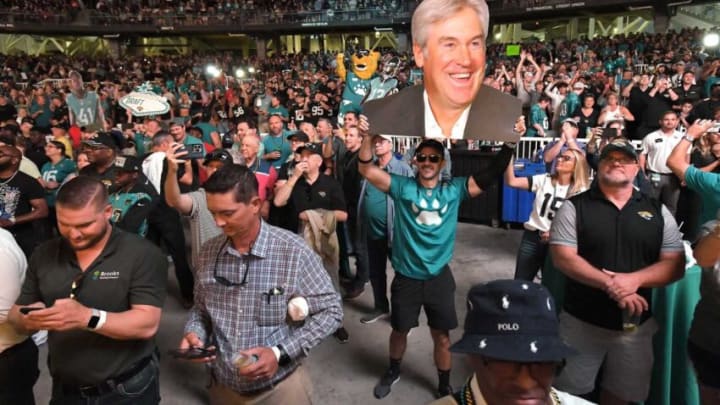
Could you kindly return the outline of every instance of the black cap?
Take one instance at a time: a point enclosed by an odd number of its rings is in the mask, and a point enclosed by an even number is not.
[[[310,141],[308,135],[306,134],[302,131],[297,131],[287,136],[286,139],[291,140],[295,139],[296,140],[302,142],[307,143]]]
[[[118,170],[130,172],[139,172],[141,169],[141,161],[134,156],[126,155],[118,156],[115,158],[114,165]]]
[[[206,165],[214,161],[218,161],[224,163],[233,162],[233,159],[229,152],[223,149],[217,149],[206,154],[203,164]]]
[[[102,132],[97,134],[94,138],[88,139],[82,142],[92,148],[98,149],[103,148],[117,149],[118,145],[117,144],[111,135],[107,133]]]
[[[301,153],[305,151],[308,151],[314,154],[318,154],[318,155],[322,156],[322,146],[321,144],[313,143],[305,143],[305,144],[297,148],[296,153]]]
[[[600,154],[599,160],[603,160],[612,152],[616,151],[621,152],[630,157],[637,160],[638,156],[637,152],[634,146],[627,140],[622,138],[618,138],[607,144],[602,150]]]
[[[34,125],[34,121],[33,119],[29,117],[26,117],[21,120],[21,125],[27,123]]]
[[[559,335],[559,323],[553,298],[545,287],[539,284],[521,280],[497,280],[488,283],[474,286],[469,291],[467,301],[467,312],[462,339],[451,346],[451,352],[475,354],[494,359],[518,362],[541,362],[560,361],[577,353],[562,341]]]
[[[429,139],[425,139],[419,144],[418,144],[415,150],[416,155],[421,150],[424,148],[429,147],[435,149],[438,153],[443,154],[444,154],[444,149],[445,149],[442,143],[437,140],[427,138]]]

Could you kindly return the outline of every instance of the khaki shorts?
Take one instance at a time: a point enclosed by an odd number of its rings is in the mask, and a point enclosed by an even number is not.
[[[644,401],[648,396],[652,372],[653,358],[653,336],[659,327],[653,317],[649,319],[632,332],[627,332],[605,329],[582,321],[563,311],[560,316],[560,335],[565,342],[578,351],[578,355],[568,358],[565,367],[553,384],[557,388],[575,395],[582,395],[593,391],[598,371],[604,363],[605,367],[600,382],[601,388],[626,401],[639,402]]]

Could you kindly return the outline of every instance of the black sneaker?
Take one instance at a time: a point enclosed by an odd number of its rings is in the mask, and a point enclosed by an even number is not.
[[[450,395],[452,395],[454,391],[453,390],[452,386],[448,384],[449,385],[443,386],[439,386],[437,391],[436,394],[436,398],[441,398]]]
[[[348,342],[349,338],[349,334],[345,328],[344,327],[340,327],[335,331],[333,335],[340,343],[344,344]]]
[[[360,319],[360,322],[364,324],[370,324],[382,319],[389,317],[389,312],[379,311],[381,310],[376,310],[365,316]]]
[[[400,374],[399,370],[395,370],[388,368],[380,380],[374,388],[374,394],[375,398],[380,399],[385,397],[390,394],[391,388],[400,378]]]

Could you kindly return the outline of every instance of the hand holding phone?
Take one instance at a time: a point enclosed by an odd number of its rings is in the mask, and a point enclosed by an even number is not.
[[[28,315],[30,312],[38,310],[44,309],[46,308],[40,307],[36,307],[27,306],[19,308],[20,313],[21,313],[24,315]]]
[[[173,349],[168,351],[168,354],[177,359],[191,360],[198,359],[202,359],[211,357],[215,356],[216,352],[216,348],[213,346],[205,348],[201,347],[194,347]]]

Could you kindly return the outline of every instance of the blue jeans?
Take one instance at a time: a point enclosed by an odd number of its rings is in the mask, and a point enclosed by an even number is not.
[[[548,252],[548,244],[541,241],[540,235],[540,231],[533,231],[525,230],[521,242],[516,261],[516,266],[514,278],[529,281],[533,281],[538,271],[543,268]]]
[[[112,391],[98,396],[88,396],[81,393],[66,394],[59,383],[53,381],[53,394],[49,405],[155,405],[160,402],[159,381],[159,362],[155,357],[145,367],[133,376],[122,382],[117,384]]]

